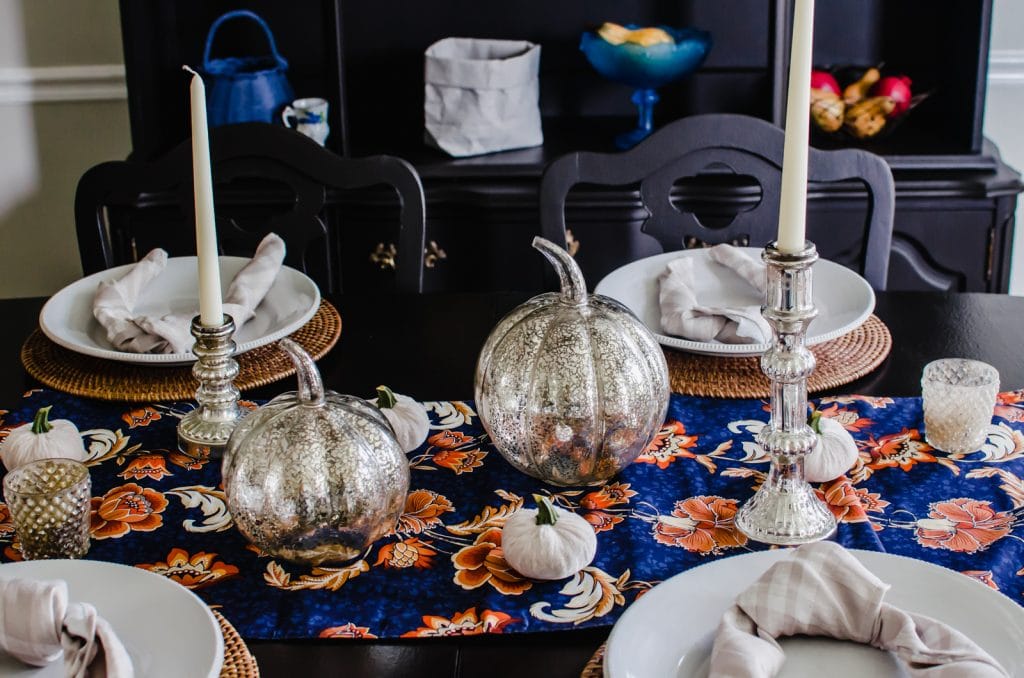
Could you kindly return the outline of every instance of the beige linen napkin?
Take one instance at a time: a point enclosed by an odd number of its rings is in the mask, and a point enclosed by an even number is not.
[[[86,603],[69,603],[67,585],[65,581],[43,581],[0,577],[0,650],[32,666],[43,667],[63,656],[66,675],[72,678],[130,678],[134,675],[131,660],[110,624],[99,616],[94,607]]]
[[[775,638],[794,635],[824,636],[854,641],[892,652],[906,663],[909,675],[921,678],[1008,678],[1008,674],[994,659],[967,637],[941,622],[922,615],[906,612],[882,601],[889,586],[879,580],[844,548],[831,541],[800,546],[789,559],[774,564],[754,584],[739,595],[733,607],[726,611],[718,627],[711,656],[711,677],[748,678],[770,678],[778,673],[786,657]]]
[[[692,257],[681,257],[671,260],[666,269],[659,277],[659,300],[662,328],[666,333],[695,341],[730,343],[763,343],[769,341],[772,335],[771,328],[761,314],[760,304],[741,307],[719,307],[702,304],[696,295],[697,261]],[[746,281],[763,300],[766,285],[765,266],[731,245],[719,244],[707,250],[711,259]]]
[[[101,282],[93,301],[94,318],[105,328],[109,342],[119,351],[139,353],[188,353],[195,343],[189,328],[196,311],[169,314],[157,317],[134,314],[134,309],[141,296],[150,290],[150,283],[164,270],[168,255],[160,248],[149,253],[117,281]],[[270,289],[282,265],[285,254],[285,243],[278,235],[270,233],[261,241],[252,259],[233,279],[224,298],[224,313],[232,315],[237,329],[254,316],[256,308]]]

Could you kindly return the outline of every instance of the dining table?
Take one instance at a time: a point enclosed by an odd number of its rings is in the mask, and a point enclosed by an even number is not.
[[[318,363],[326,387],[344,393],[372,395],[376,386],[383,383],[418,400],[471,400],[474,396],[474,370],[478,354],[489,333],[502,316],[531,296],[528,292],[395,294],[356,292],[325,297],[339,310],[343,325],[338,343]],[[264,640],[245,638],[264,676],[344,675],[349,677],[428,676],[540,676],[575,678],[608,636],[612,625],[599,625],[586,628],[555,631],[431,638]],[[962,356],[987,362],[999,370],[1001,392],[1024,387],[1024,298],[997,294],[878,291],[874,312],[892,332],[892,350],[882,364],[863,378],[812,396],[852,394],[898,397],[920,397],[922,369],[931,359]],[[18,356],[24,340],[37,325],[44,298],[0,299],[0,313],[5,326],[0,338],[0,407],[11,407],[26,391],[40,386],[24,370]],[[294,387],[287,379],[244,394],[257,402]]]

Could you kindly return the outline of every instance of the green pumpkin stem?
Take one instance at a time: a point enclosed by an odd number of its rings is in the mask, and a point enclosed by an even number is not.
[[[823,416],[819,410],[815,410],[811,415],[808,422],[813,431],[818,434],[822,434],[820,425],[820,421]]]
[[[536,525],[553,525],[557,522],[558,518],[555,508],[548,498],[542,495],[534,494],[533,497],[536,503],[537,508]]]
[[[380,385],[376,388],[377,400],[377,407],[380,409],[387,409],[394,408],[397,403],[397,398],[391,389],[385,385]]]
[[[34,434],[43,434],[52,430],[53,426],[49,421],[49,416],[52,406],[46,406],[39,409],[35,415],[32,423],[31,432]]]

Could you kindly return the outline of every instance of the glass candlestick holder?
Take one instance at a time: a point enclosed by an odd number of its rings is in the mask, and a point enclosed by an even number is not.
[[[793,253],[780,252],[773,241],[761,255],[767,266],[767,292],[762,314],[774,330],[770,349],[761,357],[761,369],[771,382],[771,416],[768,424],[756,438],[770,456],[770,468],[760,488],[737,512],[735,523],[738,529],[751,539],[769,544],[794,545],[818,541],[829,536],[836,528],[835,518],[806,481],[804,475],[804,459],[815,445],[816,435],[808,424],[807,379],[815,367],[815,357],[806,346],[807,327],[817,314],[812,297],[812,265],[819,258],[814,245],[806,242],[803,251]]]
[[[233,358],[236,346],[233,340],[235,325],[231,315],[223,315],[224,322],[218,326],[203,326],[198,315],[192,319],[191,332],[196,341],[193,350],[197,358],[192,371],[199,383],[196,393],[197,407],[183,417],[177,427],[179,450],[194,458],[217,458],[221,456],[229,438],[241,414],[238,402],[240,392],[233,382],[239,372],[238,362]]]

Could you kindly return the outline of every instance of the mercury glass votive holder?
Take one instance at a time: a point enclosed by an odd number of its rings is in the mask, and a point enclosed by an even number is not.
[[[38,460],[18,467],[4,477],[3,491],[25,559],[30,560],[54,558],[81,558],[88,552],[90,544],[89,524],[91,492],[91,481],[88,468],[80,462],[71,459],[54,458]]]
[[[995,368],[981,361],[956,358],[935,360],[925,366],[921,380],[925,428],[925,440],[933,447],[945,452],[962,454],[978,450],[985,441],[987,430],[991,422],[999,388],[999,374]]]

